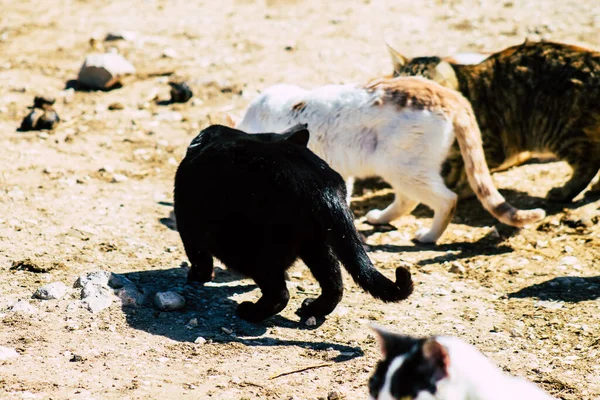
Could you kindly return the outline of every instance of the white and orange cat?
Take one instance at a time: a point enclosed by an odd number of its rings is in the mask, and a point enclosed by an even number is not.
[[[237,128],[250,133],[282,131],[298,123],[307,123],[311,133],[308,147],[346,179],[350,195],[354,178],[379,176],[389,183],[395,191],[394,202],[383,210],[371,210],[366,217],[370,224],[386,224],[413,210],[421,202],[433,209],[434,216],[431,228],[417,231],[415,240],[425,243],[435,243],[446,229],[455,211],[457,195],[447,188],[440,174],[441,167],[456,136],[465,164],[470,185],[485,208],[500,221],[511,226],[521,227],[542,219],[546,213],[540,209],[521,211],[508,204],[495,187],[486,164],[479,129],[469,102],[457,92],[425,79],[417,77],[377,79],[362,85],[349,84],[324,86],[309,91],[297,86],[282,84],[268,88],[251,103]]]

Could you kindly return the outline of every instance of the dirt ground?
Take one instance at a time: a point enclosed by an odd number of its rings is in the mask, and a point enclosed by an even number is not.
[[[2,0],[0,8],[0,345],[15,349],[19,356],[0,362],[0,399],[157,399],[162,398],[265,399],[320,399],[333,391],[345,399],[367,398],[367,379],[380,355],[368,322],[413,335],[449,334],[468,340],[509,373],[527,378],[561,399],[600,399],[600,248],[599,199],[581,196],[573,204],[549,206],[543,198],[548,190],[565,182],[571,172],[564,162],[531,163],[494,176],[495,182],[515,206],[547,208],[548,216],[542,223],[521,231],[500,225],[474,200],[462,202],[452,224],[437,247],[415,245],[410,239],[418,227],[431,223],[431,212],[422,206],[390,227],[374,229],[363,222],[366,210],[392,201],[391,191],[376,181],[358,186],[353,207],[377,267],[389,277],[401,261],[409,264],[417,287],[406,302],[385,305],[362,292],[346,275],[344,300],[323,324],[309,329],[294,312],[305,297],[318,295],[318,286],[302,264],[291,269],[291,300],[285,311],[261,324],[248,324],[234,317],[235,304],[260,295],[254,283],[217,267],[216,280],[202,287],[185,285],[185,253],[170,220],[173,174],[189,142],[201,129],[230,111],[238,116],[260,89],[285,80],[307,86],[364,80],[392,71],[383,39],[412,56],[477,50],[495,51],[530,38],[550,38],[600,49],[600,2],[567,0],[524,1],[346,1],[242,0],[200,1]],[[160,290],[177,290],[188,299],[185,310],[160,313],[149,304],[134,309],[115,304],[95,315],[80,306],[75,288],[60,300],[33,300],[32,293],[43,284],[60,281],[71,287],[78,275],[99,269],[124,274],[150,296]],[[97,50],[116,48],[138,68],[138,74],[121,88],[107,92],[63,92],[92,48],[89,40],[95,37]],[[61,125],[51,132],[16,132],[37,94],[56,96]],[[178,106],[159,102],[168,98],[168,76],[148,77],[148,73],[172,70],[190,83],[197,99]],[[54,270],[42,273],[10,269],[14,262],[30,257],[42,263],[60,262]],[[107,32],[131,29],[137,36],[129,41],[102,42]],[[9,307],[21,298],[38,310],[31,313],[13,312]],[[107,110],[114,101],[124,104],[123,110]],[[199,336],[208,342],[194,343]]]

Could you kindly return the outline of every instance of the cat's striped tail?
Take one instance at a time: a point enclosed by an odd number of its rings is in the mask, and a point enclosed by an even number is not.
[[[517,227],[522,227],[540,220],[544,218],[546,214],[543,209],[520,210],[508,203],[498,191],[493,182],[485,157],[482,145],[481,134],[471,105],[465,98],[457,94],[459,107],[455,110],[453,121],[453,127],[465,165],[465,169],[470,185],[485,209],[501,222],[505,224]]]
[[[392,281],[379,272],[372,264],[365,250],[354,225],[353,215],[343,200],[337,201],[330,201],[328,206],[323,211],[327,214],[323,220],[329,222],[332,229],[329,244],[336,256],[359,286],[374,297],[387,302],[395,302],[406,299],[413,292],[413,281],[409,270],[403,267],[398,267],[395,272],[396,282]]]

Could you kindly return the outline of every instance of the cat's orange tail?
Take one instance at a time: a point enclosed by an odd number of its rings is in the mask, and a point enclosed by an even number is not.
[[[494,185],[485,157],[482,145],[481,134],[470,103],[463,97],[457,93],[459,100],[455,103],[457,107],[454,111],[453,124],[454,132],[456,136],[465,165],[465,169],[470,185],[483,206],[496,218],[503,223],[511,226],[520,227],[536,222],[544,218],[546,214],[543,209],[519,210],[507,202]]]

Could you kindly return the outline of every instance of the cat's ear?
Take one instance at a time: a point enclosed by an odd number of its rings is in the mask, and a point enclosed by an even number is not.
[[[412,350],[419,341],[420,340],[412,337],[391,332],[375,324],[369,324],[370,328],[375,332],[380,346],[380,350],[384,358],[388,356],[398,356],[407,353]]]
[[[389,354],[389,350],[393,347],[394,340],[396,335],[390,332],[375,324],[370,324],[369,326],[376,334],[382,356],[385,357]]]
[[[394,73],[396,73],[400,72],[401,68],[408,63],[409,60],[400,53],[397,51],[386,41],[386,45],[389,53],[391,57],[394,71]]]
[[[436,65],[435,70],[434,76],[432,77],[434,81],[446,87],[456,90],[458,90],[458,80],[455,72],[453,67],[449,63],[445,61],[441,61]]]
[[[284,138],[286,140],[305,147],[307,146],[310,136],[309,132],[307,128],[307,124],[298,124],[285,131],[281,134]]]
[[[428,339],[423,343],[422,352],[424,359],[430,364],[434,371],[434,379],[437,381],[442,379],[448,376],[448,370],[450,361],[448,353],[445,347],[432,337]]]

